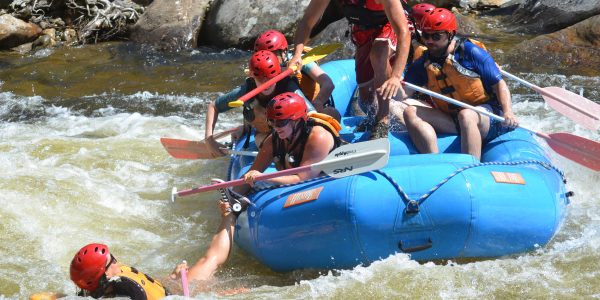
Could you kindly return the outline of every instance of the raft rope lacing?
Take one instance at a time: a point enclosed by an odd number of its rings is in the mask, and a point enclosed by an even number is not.
[[[511,166],[529,164],[537,164],[542,166],[549,170],[551,169],[556,171],[561,177],[564,183],[566,182],[566,178],[563,172],[551,163],[535,160],[523,160],[525,161],[505,162],[488,162],[472,164],[458,169],[449,175],[428,191],[417,199],[410,199],[397,182],[387,173],[381,170],[375,170],[374,172],[381,174],[385,178],[392,184],[400,196],[406,207],[406,213],[415,213],[419,212],[419,207],[425,200],[446,183],[455,176],[466,170],[477,167],[492,165],[498,165]],[[326,179],[332,180],[336,178],[326,175],[291,184],[275,185],[261,188],[257,187],[253,188],[254,193],[255,192],[283,187],[287,187],[314,181]]]
[[[447,182],[455,176],[466,170],[477,167],[492,165],[504,165],[511,166],[527,164],[538,164],[546,168],[555,170],[561,177],[564,183],[566,182],[566,178],[563,171],[562,171],[552,164],[546,162],[534,160],[524,160],[526,161],[504,162],[489,162],[472,164],[458,169],[449,175],[428,191],[416,200],[410,199],[397,182],[389,175],[383,171],[379,170],[374,171],[385,177],[394,187],[398,192],[406,206],[406,213],[415,213],[419,212],[419,207],[426,199]]]

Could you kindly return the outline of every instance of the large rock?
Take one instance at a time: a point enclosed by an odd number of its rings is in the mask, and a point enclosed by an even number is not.
[[[600,1],[596,0],[574,0],[570,1],[558,0],[527,0],[513,13],[512,21],[522,25],[517,30],[525,29],[530,32],[537,33],[548,33],[562,29],[593,16],[600,14]]]
[[[261,33],[269,29],[275,29],[280,31],[289,36],[292,35],[295,30],[296,25],[303,15],[304,11],[310,0],[282,0],[278,1],[268,0],[215,0],[211,5],[206,21],[201,29],[200,42],[203,44],[216,46],[222,48],[232,47],[251,48],[256,37]]]
[[[328,61],[333,60],[353,58],[354,57],[355,47],[350,38],[345,36],[346,31],[349,30],[349,26],[348,21],[344,18],[330,24],[310,40],[309,45],[313,46],[318,45],[332,43],[339,43],[343,44],[343,47],[337,50],[320,61],[321,64]]]
[[[12,16],[9,14],[0,15],[0,49],[9,49],[13,47],[33,41],[41,34],[42,30],[40,27],[34,24],[25,22]]]
[[[197,47],[198,43],[197,39],[207,10],[211,0],[154,0],[151,5],[147,7],[137,23],[131,28],[131,37],[134,41],[155,46],[160,49],[166,50],[170,49],[175,50],[186,48],[193,48]]]
[[[509,62],[512,66],[523,70],[556,73],[559,69],[561,73],[576,74],[600,75],[600,15],[599,15],[557,32],[537,37],[519,44],[507,54],[505,62]]]

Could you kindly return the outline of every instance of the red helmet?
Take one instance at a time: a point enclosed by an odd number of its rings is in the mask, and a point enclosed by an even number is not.
[[[267,108],[267,118],[274,120],[296,120],[300,119],[307,120],[307,115],[308,109],[304,98],[296,93],[290,92],[286,92],[276,96],[268,103]]]
[[[256,39],[254,47],[254,51],[265,50],[271,51],[282,50],[286,51],[288,47],[288,43],[285,37],[281,32],[274,30],[268,30],[262,34]]]
[[[70,267],[70,278],[77,286],[85,290],[92,291],[96,290],[98,287],[100,279],[106,270],[107,257],[110,255],[107,245],[93,243],[83,247],[77,252],[72,261]]]
[[[425,15],[430,13],[436,8],[434,5],[427,3],[421,3],[413,6],[412,9],[411,15],[415,22],[415,25],[418,26],[422,23],[422,19]]]
[[[453,13],[447,9],[441,8],[436,8],[429,14],[425,15],[422,19],[420,26],[421,30],[426,32],[441,31],[445,31],[455,33],[457,29],[457,24],[456,19]]]
[[[277,58],[276,55],[269,51],[261,50],[254,53],[250,59],[249,63],[249,67],[250,71],[254,76],[256,78],[264,78],[269,79],[275,77],[281,73],[281,67]]]

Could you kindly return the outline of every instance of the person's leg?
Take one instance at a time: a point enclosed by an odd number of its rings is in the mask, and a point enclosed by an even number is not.
[[[372,87],[374,91],[383,84],[391,74],[391,69],[390,58],[395,52],[391,47],[389,40],[385,39],[377,39],[373,41],[370,54],[370,59],[373,70],[373,82]],[[375,118],[376,122],[383,122],[388,123],[389,107],[389,99],[384,99],[375,92],[373,96],[377,98],[378,108]]]
[[[478,159],[481,159],[482,141],[487,136],[490,126],[490,122],[489,117],[480,114],[470,109],[463,109],[458,114],[458,119],[460,127],[461,145],[461,151],[472,155]]]
[[[438,153],[437,136],[436,132],[445,133],[456,133],[456,129],[451,117],[447,114],[436,109],[424,107],[409,106],[404,111],[404,119],[411,139],[421,154],[422,153]]]
[[[358,105],[360,108],[367,116],[363,122],[357,126],[356,131],[360,132],[371,130],[377,109],[376,94],[373,85],[373,70],[370,59],[371,46],[372,37],[376,32],[372,30],[365,30],[353,32],[353,41],[356,47],[355,57],[355,68],[358,91]]]
[[[410,106],[414,106],[432,108],[429,104],[423,101],[415,99],[409,99],[411,98],[405,100],[399,101],[394,100],[390,101],[390,132],[397,132],[406,130],[406,124],[404,120],[403,114],[405,109]]]

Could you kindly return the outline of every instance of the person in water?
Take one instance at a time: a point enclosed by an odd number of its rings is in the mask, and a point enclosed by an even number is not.
[[[90,296],[94,298],[128,297],[134,300],[143,299],[151,300],[160,299],[171,294],[160,282],[145,274],[133,267],[128,266],[118,261],[105,244],[93,243],[81,248],[75,255],[70,266],[70,278],[81,290],[77,295],[82,296]],[[231,212],[229,201],[220,201],[219,206],[221,213],[221,220],[219,228],[204,256],[197,261],[188,271],[188,281],[204,281],[209,280],[220,266],[227,261],[232,246],[236,220],[236,215]],[[181,269],[189,269],[185,262],[176,267],[170,278],[179,280]]]
[[[220,149],[225,148],[213,138],[214,129],[220,113],[230,110],[229,103],[238,99],[258,86],[281,73],[281,67],[276,55],[269,51],[263,50],[255,52],[249,60],[249,76],[243,84],[226,94],[219,97],[213,102],[209,104],[206,117],[205,139],[209,150],[213,157],[219,157],[226,154]],[[271,131],[267,124],[265,115],[267,102],[274,96],[284,92],[293,92],[305,98],[296,79],[291,77],[286,77],[247,101],[243,104],[244,129],[247,134],[250,134],[251,130],[255,130],[255,142],[259,149],[265,138],[269,135]],[[314,110],[314,106],[306,99],[310,110]]]
[[[331,94],[335,87],[331,79],[316,62],[312,62],[303,66],[296,74],[300,87],[305,96],[309,99],[314,106],[317,112],[327,114],[334,117],[338,122],[341,118],[340,113],[335,109],[333,100]],[[272,52],[277,56],[279,61],[282,66],[286,66],[293,53],[288,47],[288,43],[285,37],[281,32],[274,30],[267,30],[255,40],[254,51],[267,50]]]
[[[339,124],[333,117],[313,112],[309,113],[304,99],[297,94],[286,92],[273,98],[267,105],[267,121],[273,132],[265,141],[250,169],[242,178],[251,186],[254,185],[256,177],[260,175],[274,161],[277,170],[281,170],[308,165],[322,161],[328,154],[343,143],[338,134],[340,129]],[[318,176],[320,172],[314,171],[307,171],[296,174],[269,179],[265,182],[272,184],[292,184]]]
[[[463,109],[438,99],[433,99],[435,108],[410,106],[404,110],[404,118],[410,136],[420,153],[439,153],[436,133],[461,134],[461,152],[471,154],[480,160],[483,143],[496,137],[502,133],[503,126],[510,128],[518,127],[518,121],[512,111],[511,97],[510,92],[493,58],[484,50],[467,39],[456,36],[457,24],[454,14],[447,9],[437,8],[424,16],[420,25],[422,32],[421,37],[428,49],[423,56],[410,66],[405,77],[407,82],[420,86],[424,86],[433,91],[502,116],[506,119],[502,124],[470,109]]]
[[[355,62],[356,77],[359,88],[359,103],[363,111],[367,114],[367,118],[358,131],[367,130],[371,132],[371,139],[387,137],[389,125],[390,99],[403,94],[401,83],[409,52],[411,42],[409,27],[402,1],[398,0],[341,0],[341,10],[352,26],[352,42],[356,45]],[[288,65],[301,65],[301,57],[305,43],[307,43],[311,32],[322,17],[329,4],[334,0],[311,0],[296,30],[294,41],[294,55]]]

